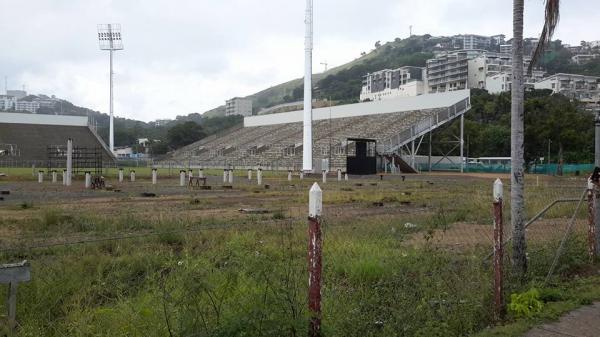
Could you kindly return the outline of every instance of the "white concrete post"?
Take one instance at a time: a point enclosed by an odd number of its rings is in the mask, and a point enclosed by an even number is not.
[[[66,180],[66,184],[67,186],[71,186],[72,180],[72,166],[73,148],[73,144],[72,139],[69,138],[67,144],[67,161],[66,166],[67,164]]]
[[[199,178],[204,178],[204,172],[202,168],[200,169],[199,170]]]
[[[251,181],[252,179],[252,169],[248,169],[247,178],[248,176],[248,181]]]
[[[186,174],[184,170],[180,170],[180,185],[181,187],[185,186],[185,182]]]
[[[341,181],[342,181],[342,174],[341,169],[337,169],[337,178],[338,182]]]
[[[319,185],[315,182],[311,188],[309,194],[309,217],[314,218],[320,217],[322,214],[322,191]]]
[[[118,175],[119,182],[123,182],[124,178],[124,176],[123,169],[121,168],[119,168]]]
[[[327,178],[327,174],[325,170],[322,170],[322,182],[325,183],[326,183]]]
[[[258,185],[262,185],[262,170],[260,167],[257,172],[257,183]]]
[[[188,174],[188,179],[191,179],[193,176],[193,170],[191,169],[189,169]]]
[[[62,183],[65,187],[67,184],[67,171],[65,170],[63,170],[62,177]]]
[[[56,170],[53,170],[52,173],[52,183],[57,183],[57,174]]]
[[[224,169],[223,174],[223,183],[227,183],[228,181],[228,170],[226,169]]]
[[[300,171],[300,180],[303,180],[304,176],[304,172],[302,171]]]
[[[292,180],[292,172],[290,169],[288,172],[288,181],[291,182]]]
[[[349,180],[348,174],[346,171],[344,174],[344,180],[347,181]]]
[[[88,189],[91,187],[91,173],[89,172],[85,172],[85,188]]]
[[[130,178],[131,182],[135,182],[135,172],[133,169],[130,173]]]
[[[234,173],[233,169],[230,169],[228,173],[228,178],[229,184],[233,185],[234,176],[233,178]]]
[[[157,169],[155,168],[153,169],[152,170],[152,184],[155,185],[157,184]]]
[[[43,183],[44,173],[44,172],[40,170],[39,172],[38,170],[38,183]]]

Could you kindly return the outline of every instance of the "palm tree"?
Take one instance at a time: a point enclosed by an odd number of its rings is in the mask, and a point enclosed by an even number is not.
[[[513,245],[512,263],[515,274],[524,279],[527,271],[527,261],[526,256],[527,244],[525,235],[524,216],[524,67],[523,26],[524,0],[513,0],[513,55],[511,118],[511,214]],[[541,57],[547,46],[550,42],[559,18],[559,0],[546,0],[546,7],[545,22],[540,39],[528,68],[528,74],[532,71],[534,65]]]

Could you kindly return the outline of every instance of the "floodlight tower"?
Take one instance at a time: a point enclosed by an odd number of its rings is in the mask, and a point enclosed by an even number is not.
[[[305,25],[305,66],[304,89],[303,140],[303,171],[309,172],[313,170],[312,155],[312,61],[313,39],[313,0],[306,0]]]
[[[110,98],[109,109],[110,113],[109,132],[110,151],[114,153],[114,124],[113,101],[113,52],[117,50],[124,50],[121,35],[121,28],[120,24],[98,24],[98,35],[100,50],[108,50],[110,54]]]

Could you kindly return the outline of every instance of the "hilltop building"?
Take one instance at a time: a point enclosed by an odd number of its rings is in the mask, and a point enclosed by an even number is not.
[[[226,108],[225,115],[228,116],[238,115],[247,116],[252,116],[252,100],[236,97],[226,101]]]
[[[368,74],[363,77],[362,88],[360,96],[360,101],[373,101],[398,97],[408,97],[422,95],[425,91],[425,68],[419,67],[406,66],[400,68],[391,70],[387,69]]]
[[[17,102],[17,98],[13,96],[7,95],[0,95],[0,111],[14,111],[16,107]]]
[[[550,89],[555,93],[564,95],[573,99],[576,99],[585,103],[589,106],[593,106],[598,107],[600,104],[600,77],[572,74],[558,73],[542,80],[535,84],[535,89]]]

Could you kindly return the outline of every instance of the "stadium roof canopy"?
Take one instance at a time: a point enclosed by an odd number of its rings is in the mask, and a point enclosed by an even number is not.
[[[6,113],[2,112],[0,115],[0,124],[23,124],[46,125],[75,126],[88,126],[88,117],[82,116],[47,115],[41,114],[12,113]]]
[[[314,109],[313,110],[313,121],[341,118],[403,112],[432,109],[448,108],[470,97],[470,89],[454,91],[410,97],[401,97],[378,101],[367,102]],[[244,126],[249,127],[302,122],[303,118],[303,110],[265,115],[246,117],[244,119]]]

